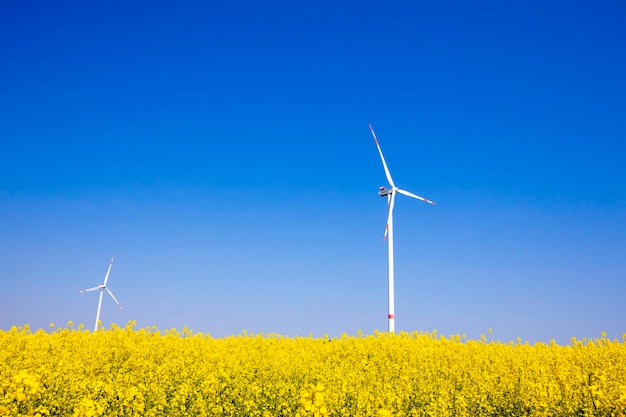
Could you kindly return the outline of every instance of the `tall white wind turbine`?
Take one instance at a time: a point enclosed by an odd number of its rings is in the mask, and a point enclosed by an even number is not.
[[[380,146],[371,124],[368,125],[373,136],[381,158],[386,177],[391,188],[380,187],[379,196],[384,197],[386,196],[388,201],[388,211],[387,222],[383,240],[387,239],[388,247],[388,331],[392,333],[395,332],[395,322],[394,287],[394,260],[393,237],[393,211],[396,193],[399,193],[434,205],[434,202],[409,192],[396,187],[386,163]]]
[[[110,290],[106,286],[111,268],[114,259],[112,256],[106,275],[104,279],[104,283],[92,288],[81,290],[80,293],[100,290],[99,300],[96,319],[94,330],[94,332],[97,331],[100,318],[100,314],[102,302],[103,295],[104,291],[108,292],[108,293],[112,298],[120,309],[120,310],[124,310],[122,306],[118,301]]]

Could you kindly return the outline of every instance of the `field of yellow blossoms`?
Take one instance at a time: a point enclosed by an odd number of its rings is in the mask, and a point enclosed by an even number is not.
[[[603,337],[593,340],[572,340],[568,346],[490,341],[483,336],[480,340],[466,340],[460,336],[443,337],[433,333],[412,333],[345,336],[337,338],[285,337],[278,335],[242,335],[223,338],[192,332],[187,329],[159,331],[154,328],[136,328],[132,321],[124,327],[114,326],[95,332],[69,327],[31,332],[27,325],[0,332],[0,415],[81,416],[477,416],[618,416],[626,414],[626,342]]]

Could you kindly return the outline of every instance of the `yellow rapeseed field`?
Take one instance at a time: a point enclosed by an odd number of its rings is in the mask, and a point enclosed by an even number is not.
[[[95,332],[69,327],[33,332],[26,326],[0,332],[0,415],[81,416],[501,416],[618,416],[626,414],[626,342],[602,338],[592,340],[572,340],[568,346],[489,341],[484,336],[479,340],[466,340],[460,336],[442,337],[435,332],[344,336],[339,338],[285,337],[278,335],[242,335],[223,338],[192,332],[187,329],[159,331],[154,328],[135,329],[135,323],[129,322],[124,328],[117,326]]]

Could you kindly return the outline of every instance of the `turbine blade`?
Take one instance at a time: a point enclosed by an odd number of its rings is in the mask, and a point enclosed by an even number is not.
[[[120,309],[121,310],[123,310],[123,308],[121,304],[119,302],[115,297],[111,291],[107,288],[105,288],[106,290],[116,303]]]
[[[382,151],[372,126],[373,125],[369,124],[369,127],[373,136],[380,155],[384,169],[387,179],[392,188],[396,186],[395,185],[392,178],[383,155]]]
[[[83,293],[91,291],[93,291],[103,288],[99,286],[97,287],[95,287],[87,289],[80,290],[79,293]]]
[[[104,284],[102,285],[106,286],[109,275],[114,258],[112,257],[110,261],[110,265],[109,266],[104,280]]]
[[[398,189],[397,192],[406,196],[421,200],[422,201],[423,201],[430,204],[435,205],[436,203],[432,201],[414,194],[404,190],[400,189]]]
[[[387,221],[384,235],[383,240],[384,242],[387,238],[390,226],[390,224],[392,220],[392,213],[395,202],[395,192],[392,192],[392,193],[388,195],[388,212]]]

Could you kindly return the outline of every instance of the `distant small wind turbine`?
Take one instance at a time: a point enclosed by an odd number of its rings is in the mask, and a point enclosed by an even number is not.
[[[106,275],[104,279],[104,283],[92,288],[81,290],[80,289],[80,293],[83,293],[93,291],[100,290],[100,294],[96,319],[94,330],[94,333],[98,328],[98,324],[100,320],[100,315],[103,293],[105,289],[122,311],[123,309],[122,305],[118,301],[110,290],[106,286],[111,268],[114,259],[112,256]]]
[[[381,149],[371,124],[368,125],[373,136],[381,158],[386,177],[391,187],[387,189],[381,186],[378,194],[382,197],[387,197],[388,201],[388,211],[387,222],[383,240],[387,239],[388,245],[388,331],[392,333],[395,332],[394,277],[394,261],[393,238],[393,211],[396,193],[399,193],[434,205],[434,202],[399,188],[395,186],[389,170],[386,163]]]

